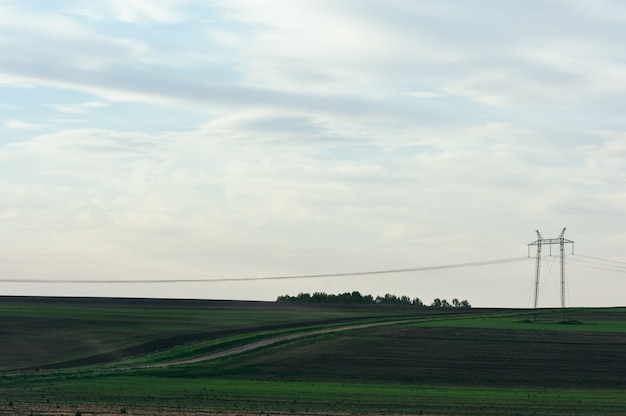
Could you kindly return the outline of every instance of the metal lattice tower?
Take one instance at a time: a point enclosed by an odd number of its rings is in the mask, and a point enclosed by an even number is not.
[[[572,255],[574,242],[564,238],[566,228],[563,229],[558,238],[543,238],[540,232],[536,230],[538,238],[536,241],[528,244],[528,247],[533,246],[537,246],[536,259],[536,271],[534,287],[534,299],[533,320],[535,320],[538,306],[539,284],[540,280],[541,250],[543,245],[554,245],[558,244],[560,247],[560,275],[561,297],[562,320],[565,321],[565,301],[566,297],[565,288],[565,261],[564,248],[565,244],[572,243]]]

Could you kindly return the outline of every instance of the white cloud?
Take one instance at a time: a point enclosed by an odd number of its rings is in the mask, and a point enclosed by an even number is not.
[[[623,100],[625,87],[621,25],[604,15],[617,3],[530,2],[501,5],[490,2],[331,2],[327,1],[257,2],[235,0],[226,2],[120,2],[76,3],[72,12],[13,3],[0,3],[0,78],[3,107],[12,112],[3,119],[0,173],[0,247],[12,249],[3,271],[22,275],[166,277],[176,276],[293,274],[432,265],[524,255],[537,227],[547,234],[567,226],[573,239],[616,242],[623,234],[624,143]],[[514,268],[402,279],[303,282],[286,286],[302,292],[338,288],[403,293],[410,287],[417,296],[463,296],[479,306],[491,304],[481,287],[501,280],[504,292],[512,287],[509,279],[530,280],[533,272]],[[284,293],[283,286],[259,286],[249,293],[237,286],[217,288],[207,296],[271,298]],[[148,295],[196,296],[196,288],[152,288]],[[49,253],[26,266],[22,261],[32,252]],[[90,257],[67,265],[61,256]],[[462,288],[464,293],[446,294],[451,286]],[[595,7],[596,14],[580,12]]]
[[[626,83],[621,66],[604,57],[609,56],[624,56],[622,49],[616,45],[586,41],[573,42],[563,39],[541,41],[540,45],[529,44],[507,51],[509,61],[487,58],[492,64],[461,77],[449,81],[445,87],[445,92],[471,97],[477,101],[492,105],[504,106],[533,104],[538,106],[582,104],[591,101],[596,101],[622,99],[626,93]]]
[[[169,24],[179,23],[185,18],[185,14],[180,10],[182,5],[189,2],[174,1],[170,0],[149,0],[151,1],[137,0],[132,2],[128,2],[117,0],[100,0],[89,4],[81,4],[71,9],[71,13],[81,16],[87,17],[93,19],[104,19],[111,17],[122,22],[131,23],[153,22]]]
[[[241,70],[251,83],[261,82],[273,88],[331,92],[340,84],[343,91],[357,91],[364,96],[381,94],[382,85],[392,87],[397,76],[404,77],[414,75],[425,67],[451,65],[461,62],[466,55],[464,50],[446,45],[418,27],[411,27],[407,33],[399,33],[392,25],[380,24],[362,11],[358,5],[344,6],[326,2],[324,8],[313,2],[294,2],[269,5],[246,1],[234,1],[225,5],[237,19],[261,24],[258,34],[239,50],[243,63]]]
[[[43,125],[45,124],[37,123],[27,122],[19,120],[9,120],[5,122],[5,126],[10,129],[19,129],[17,130],[26,129],[41,129],[47,126]]]
[[[60,112],[65,113],[79,114],[83,113],[87,113],[99,108],[107,107],[110,105],[104,102],[96,101],[91,101],[75,104],[49,104],[49,106],[55,109]]]

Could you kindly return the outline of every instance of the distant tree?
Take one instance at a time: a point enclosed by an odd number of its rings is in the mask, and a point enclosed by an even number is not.
[[[312,303],[331,303],[354,304],[372,304],[393,305],[406,306],[425,307],[424,303],[417,297],[412,299],[405,295],[399,297],[395,295],[388,293],[383,296],[378,296],[375,298],[371,295],[363,295],[357,291],[336,294],[328,294],[324,292],[314,292],[313,294],[305,293],[300,293],[296,296],[284,295],[277,297],[276,302],[283,302]],[[459,298],[454,298],[451,305],[446,299],[435,298],[430,306],[434,308],[472,308],[467,300],[459,301]]]
[[[311,302],[316,303],[328,303],[329,301],[329,295],[323,292],[314,292],[311,296]]]
[[[376,302],[376,303],[390,305],[411,305],[411,299],[407,296],[403,296],[399,297],[395,295],[387,293],[384,297],[377,297]]]
[[[299,293],[296,298],[298,302],[307,303],[311,301],[311,295],[307,293]]]
[[[376,303],[381,304],[391,305],[396,304],[398,303],[398,299],[397,296],[388,293],[383,297],[377,296],[376,301]]]
[[[347,292],[344,293],[336,295],[328,295],[329,300],[328,298],[329,303],[352,303],[351,300],[351,294]]]
[[[411,299],[407,296],[404,295],[399,298],[399,304],[404,305],[406,306],[411,305]]]
[[[353,291],[351,294],[351,303],[362,304],[363,302],[363,296],[360,292],[356,291]]]

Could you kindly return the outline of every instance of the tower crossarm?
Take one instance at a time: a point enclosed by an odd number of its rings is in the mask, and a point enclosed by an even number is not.
[[[543,238],[545,239],[540,239],[528,244],[528,246],[546,245],[555,244],[559,244],[563,243],[565,244],[570,243],[574,244],[573,243],[575,242],[564,238]]]

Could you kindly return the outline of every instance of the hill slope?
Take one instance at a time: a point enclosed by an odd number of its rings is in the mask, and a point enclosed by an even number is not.
[[[68,414],[67,410],[84,406],[96,412],[133,408],[135,414],[174,414],[174,408],[201,413],[199,408],[221,413],[254,414],[276,412],[330,414],[371,414],[408,413],[412,414],[479,415],[621,415],[626,407],[626,308],[575,310],[577,325],[559,325],[559,311],[542,310],[539,323],[524,322],[529,311],[485,309],[456,311],[373,306],[297,305],[276,303],[118,299],[0,298],[2,357],[4,369],[23,367],[62,367],[66,369],[32,372],[0,372],[0,414]],[[136,364],[165,363],[295,332],[355,325],[350,331],[320,333],[213,360],[161,368],[137,369]],[[119,361],[87,368],[67,368],[110,353],[126,355]],[[365,322],[393,322],[403,323],[356,328]]]

